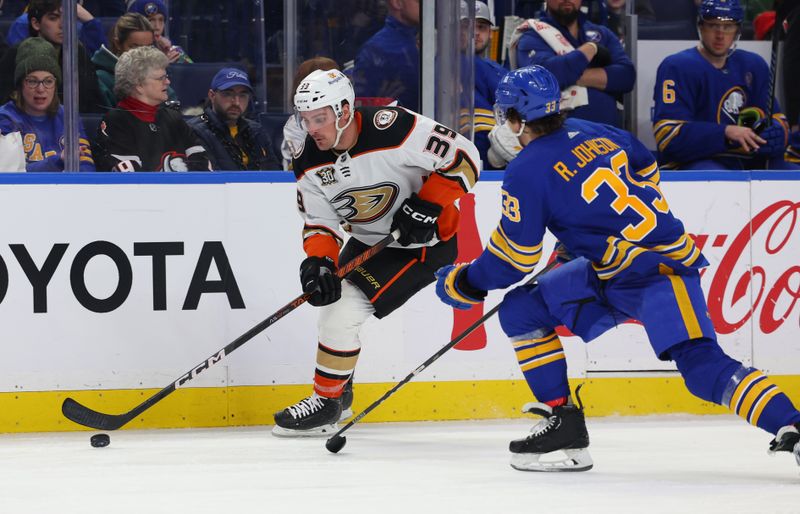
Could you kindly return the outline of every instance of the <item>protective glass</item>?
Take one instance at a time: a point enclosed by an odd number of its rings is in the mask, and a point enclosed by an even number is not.
[[[493,108],[496,121],[496,124],[499,125],[505,124],[508,119],[507,113],[508,109],[504,107],[497,103],[495,103]]]
[[[321,110],[307,112],[295,111],[295,115],[300,126],[307,132],[325,127],[335,122],[336,118],[332,108],[328,107]]]

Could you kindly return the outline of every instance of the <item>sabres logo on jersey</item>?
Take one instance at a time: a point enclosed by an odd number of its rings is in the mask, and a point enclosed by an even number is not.
[[[744,90],[740,86],[735,86],[727,91],[722,97],[718,106],[717,115],[717,122],[722,124],[729,123],[737,124],[737,122],[740,110],[746,105],[747,96]]]
[[[600,33],[598,31],[594,30],[586,30],[585,34],[587,41],[592,42],[598,43],[601,41],[602,37]]]
[[[345,190],[330,200],[333,205],[342,217],[352,224],[362,224],[371,223],[383,217],[390,211],[398,196],[400,189],[395,183],[385,182],[369,186]]]

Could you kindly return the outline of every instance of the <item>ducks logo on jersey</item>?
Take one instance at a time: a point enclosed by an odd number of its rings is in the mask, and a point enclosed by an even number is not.
[[[395,183],[385,182],[365,187],[350,189],[342,192],[330,200],[337,212],[351,224],[361,224],[371,223],[385,216],[391,209],[394,204],[400,189]]]

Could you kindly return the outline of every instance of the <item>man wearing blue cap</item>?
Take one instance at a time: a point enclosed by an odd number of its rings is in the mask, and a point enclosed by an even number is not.
[[[223,68],[213,78],[203,114],[190,120],[189,124],[203,142],[203,146],[206,148],[214,170],[228,171],[245,170],[278,170],[282,168],[274,154],[271,140],[260,124],[244,117],[253,94],[253,90],[246,72],[236,68]]]

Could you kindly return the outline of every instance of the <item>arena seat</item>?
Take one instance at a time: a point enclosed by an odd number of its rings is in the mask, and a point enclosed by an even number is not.
[[[181,110],[202,105],[206,98],[213,77],[219,70],[225,67],[235,67],[242,68],[241,64],[228,62],[205,62],[199,63],[195,62],[190,64],[171,64],[168,69],[171,85],[181,103]]]
[[[262,126],[265,132],[271,137],[273,153],[277,158],[280,163],[281,157],[281,152],[280,150],[283,139],[283,128],[287,120],[293,114],[289,113],[277,113],[263,112],[258,114],[257,120]]]
[[[97,133],[98,128],[104,114],[100,113],[81,113],[80,118],[83,124],[87,137],[91,143],[93,143]]]

